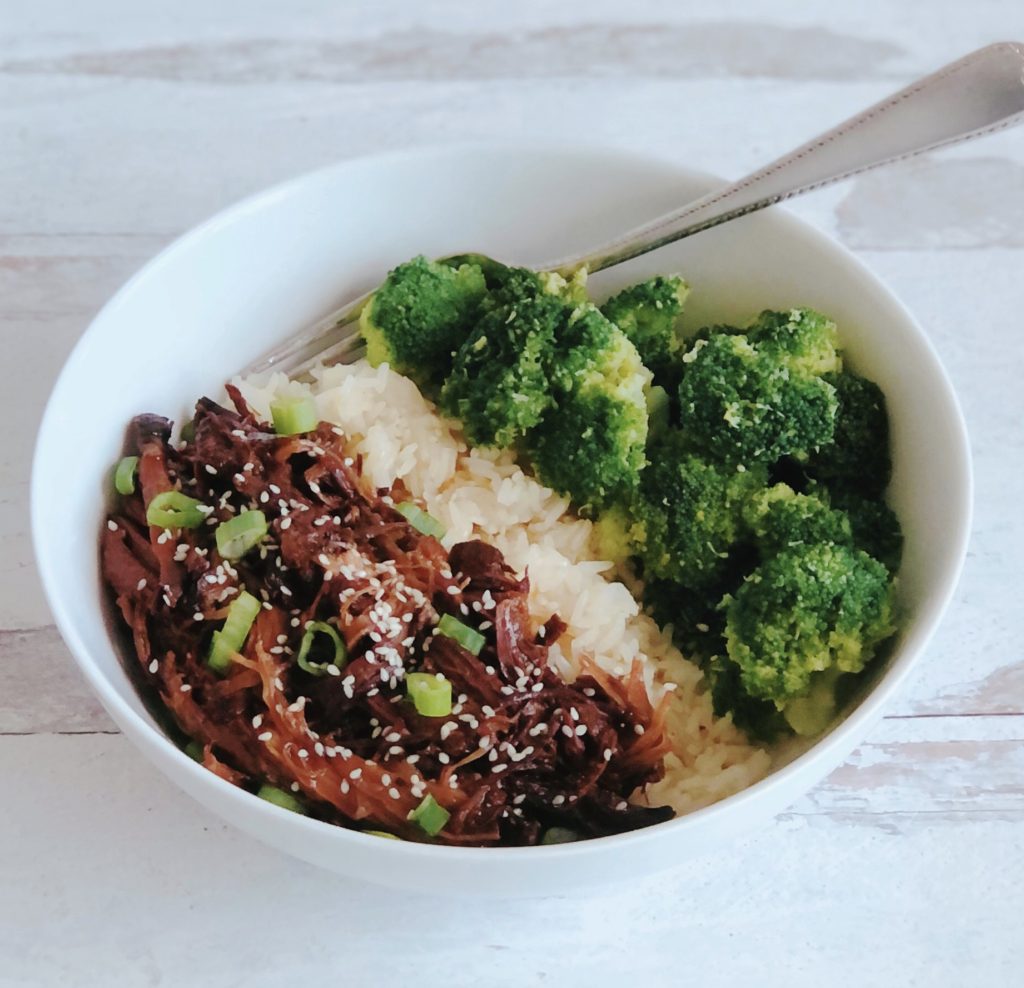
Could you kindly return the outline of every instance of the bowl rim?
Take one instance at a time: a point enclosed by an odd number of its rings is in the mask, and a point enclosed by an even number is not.
[[[871,283],[900,316],[933,365],[931,370],[955,426],[955,434],[947,437],[961,487],[954,495],[964,507],[956,528],[947,533],[953,553],[936,584],[942,590],[927,597],[895,656],[852,712],[793,760],[735,794],[662,823],[632,831],[563,844],[522,847],[464,847],[400,841],[383,842],[365,833],[297,814],[268,803],[199,766],[155,726],[130,707],[95,662],[63,603],[61,584],[44,548],[40,472],[60,395],[91,340],[95,326],[115,312],[136,286],[213,232],[229,226],[308,185],[333,180],[336,175],[360,164],[390,165],[401,161],[501,153],[536,157],[569,154],[588,159],[597,157],[635,167],[660,168],[711,188],[726,181],[716,175],[683,166],[667,155],[636,152],[616,145],[563,140],[478,140],[419,145],[351,157],[293,176],[235,201],[178,236],[142,265],[94,315],[68,355],[52,387],[38,428],[32,462],[30,497],[32,543],[39,575],[53,619],[75,662],[114,721],[138,748],[144,739],[178,758],[197,786],[208,786],[231,799],[249,800],[249,811],[289,820],[299,833],[336,835],[334,839],[358,849],[371,840],[400,856],[455,860],[521,860],[523,856],[568,859],[628,845],[633,847],[663,839],[667,832],[741,813],[746,804],[760,800],[841,748],[840,759],[860,742],[907,677],[930,641],[956,589],[965,560],[973,516],[974,482],[967,428],[959,400],[933,343],[910,311],[867,264],[842,243],[780,206],[769,208],[781,227],[840,257],[852,272]]]

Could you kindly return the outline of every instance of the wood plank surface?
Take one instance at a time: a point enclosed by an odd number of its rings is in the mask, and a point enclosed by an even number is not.
[[[920,159],[800,200],[793,210],[855,251],[893,288],[926,327],[957,388],[971,432],[977,499],[970,554],[954,603],[914,677],[852,759],[773,823],[726,854],[687,861],[660,876],[580,900],[569,896],[521,905],[411,899],[344,882],[273,853],[218,822],[150,769],[117,732],[79,674],[51,622],[32,563],[27,498],[34,430],[59,367],[94,314],[124,280],[177,235],[236,199],[304,171],[367,152],[462,140],[565,141],[618,145],[733,178],[967,49],[998,39],[1024,40],[1024,8],[997,0],[830,5],[729,0],[688,4],[609,0],[466,4],[461,0],[250,3],[0,0],[0,322],[5,374],[0,407],[8,428],[0,452],[0,862],[0,985],[267,985],[346,972],[358,984],[593,984],[814,985],[1017,985],[1024,949],[1017,927],[1024,902],[1024,611],[1019,602],[1024,542],[1024,343],[1024,130]],[[261,895],[277,924],[274,938],[262,937],[251,917]]]

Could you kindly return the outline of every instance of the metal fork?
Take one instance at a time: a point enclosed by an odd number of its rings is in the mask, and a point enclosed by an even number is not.
[[[1004,42],[981,48],[903,89],[740,180],[581,255],[536,265],[538,270],[552,270],[567,275],[583,267],[595,273],[707,229],[871,169],[933,149],[972,139],[1024,121],[1024,44]],[[298,376],[319,363],[351,362],[366,352],[357,327],[360,312],[370,297],[369,292],[332,312],[310,327],[266,353],[242,371],[246,375],[275,369]]]

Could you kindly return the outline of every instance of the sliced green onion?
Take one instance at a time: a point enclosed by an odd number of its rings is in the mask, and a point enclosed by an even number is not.
[[[411,502],[403,502],[395,506],[395,510],[402,514],[415,529],[425,535],[432,536],[439,539],[443,537],[446,531],[441,522]]]
[[[486,638],[477,631],[469,627],[450,615],[443,615],[437,627],[439,633],[454,640],[468,651],[477,656],[485,644]]]
[[[381,831],[373,830],[365,830],[361,832],[364,834],[381,838],[400,841],[402,839],[393,834]]]
[[[408,819],[414,822],[426,833],[430,836],[435,836],[442,831],[450,817],[450,813],[441,806],[431,795],[427,795],[422,801],[417,808],[409,813]]]
[[[263,784],[257,792],[258,797],[285,809],[301,814],[305,814],[305,806],[290,793],[268,784]]]
[[[183,442],[192,442],[195,437],[195,423],[194,419],[190,419],[183,424],[180,431],[180,440]]]
[[[222,675],[226,673],[232,664],[232,656],[236,650],[227,645],[221,631],[215,631],[212,637],[207,662],[211,669]]]
[[[165,529],[182,528],[195,528],[202,524],[206,516],[201,509],[201,502],[176,490],[167,490],[154,496],[147,507],[146,518],[148,525]]]
[[[122,495],[129,495],[135,492],[136,486],[135,480],[139,461],[139,456],[126,456],[120,460],[116,466],[114,474],[114,485],[117,492]]]
[[[574,842],[580,840],[580,835],[571,829],[556,826],[547,829],[543,834],[540,841],[541,845],[550,845]]]
[[[315,621],[307,624],[300,646],[296,661],[300,668],[311,675],[320,676],[326,674],[327,666],[332,664],[340,669],[347,663],[348,655],[346,645],[333,626],[325,622]],[[323,662],[310,661],[309,654],[313,647],[317,634],[325,636],[330,642],[333,649],[333,657]]]
[[[193,739],[185,746],[184,751],[189,757],[198,762],[202,762],[204,757],[204,746]]]
[[[261,510],[244,510],[238,515],[219,524],[214,532],[218,551],[223,558],[233,562],[239,560],[265,537],[268,531],[267,519]]]
[[[413,702],[418,713],[428,717],[446,717],[452,712],[452,689],[450,681],[439,675],[419,672],[406,674],[405,680],[407,695]]]
[[[233,655],[241,650],[253,623],[261,608],[260,600],[243,590],[229,607],[228,614],[224,624],[219,631],[214,632],[207,661],[210,667],[220,674],[227,672],[231,664]]]
[[[279,435],[293,435],[314,430],[319,423],[315,403],[311,397],[287,397],[271,402],[270,407],[274,428]]]

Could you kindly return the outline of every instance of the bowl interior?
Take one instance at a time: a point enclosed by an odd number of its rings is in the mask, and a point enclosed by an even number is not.
[[[217,394],[224,380],[279,339],[379,281],[386,269],[418,252],[436,256],[473,250],[511,262],[534,263],[585,248],[685,202],[708,189],[709,179],[665,163],[604,149],[445,148],[353,161],[288,183],[236,206],[184,237],[138,273],[98,316],[73,353],[55,389],[40,432],[33,478],[33,522],[39,566],[55,617],[74,654],[117,722],[190,791],[208,800],[216,779],[177,758],[157,731],[120,664],[104,614],[97,556],[97,534],[126,423],[136,412],[151,411],[179,418],[200,394]],[[693,287],[687,324],[746,318],[763,308],[811,305],[835,317],[852,367],[879,382],[889,401],[895,469],[890,497],[907,533],[900,592],[907,619],[883,681],[855,713],[865,717],[889,694],[929,635],[952,590],[964,551],[970,501],[970,476],[962,418],[943,371],[925,337],[893,296],[841,247],[776,209],[740,220],[594,277],[592,287],[599,296],[650,273],[681,271]],[[806,755],[806,760],[831,745],[834,763],[857,741],[849,721]],[[686,818],[652,829],[659,832],[687,823]]]

